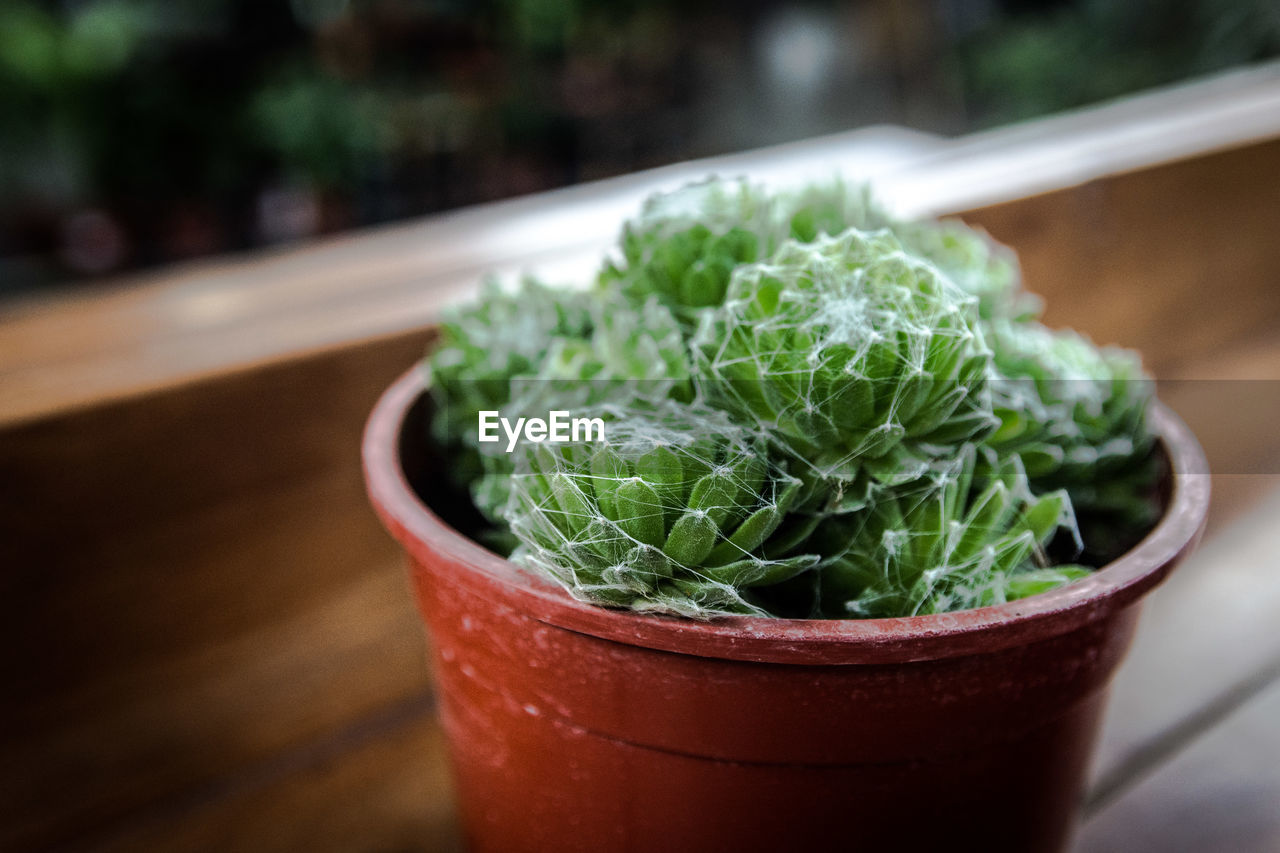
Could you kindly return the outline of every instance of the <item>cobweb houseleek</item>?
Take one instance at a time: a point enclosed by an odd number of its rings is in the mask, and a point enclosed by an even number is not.
[[[994,377],[991,384],[995,413],[1002,423],[987,443],[1001,458],[1016,453],[1023,461],[1034,490],[1065,489],[1071,496],[1085,530],[1085,541],[1096,554],[1105,555],[1132,544],[1132,532],[1144,530],[1154,520],[1156,508],[1152,495],[1158,471],[1152,452],[1154,438],[1146,424],[1146,413],[1155,390],[1136,353],[1113,347],[1099,347],[1074,331],[1049,329],[1037,323],[991,323],[988,333],[994,352]]]
[[[835,179],[773,194],[748,181],[713,178],[649,198],[639,216],[624,225],[617,256],[606,263],[597,279],[602,290],[617,290],[641,302],[656,294],[689,327],[695,326],[702,312],[723,302],[734,268],[770,257],[787,239],[805,243],[854,228],[866,231],[889,229],[909,252],[935,265],[958,286],[977,297],[982,317],[1027,317],[1038,312],[1038,299],[1020,290],[1020,275],[1015,255],[982,232],[956,220],[914,220],[895,217],[875,201],[867,187]]]
[[[772,560],[764,555],[770,540],[781,532],[802,485],[776,459],[761,436],[714,409],[672,401],[607,404],[584,412],[605,419],[607,443],[525,444],[518,453],[506,516],[521,545],[514,558],[537,568],[559,581],[575,596],[598,603],[697,617],[723,612],[764,614],[751,600],[749,590],[787,580],[817,564],[817,555],[801,554]]]
[[[500,524],[499,510],[506,502],[513,468],[511,456],[499,445],[478,442],[477,423],[479,411],[547,412],[554,408],[571,410],[590,403],[636,395],[690,399],[692,392],[687,350],[681,331],[669,311],[655,300],[637,308],[619,299],[550,287],[528,278],[514,291],[489,282],[476,302],[449,312],[440,324],[440,344],[427,362],[434,407],[432,429],[436,441],[454,448],[461,456],[452,469],[485,517]]]
[[[1068,495],[1063,491],[1034,495],[1018,457],[1013,456],[996,467],[993,478],[984,485],[974,477],[979,451],[969,444],[946,465],[932,468],[920,479],[885,489],[864,512],[831,519],[814,537],[827,555],[820,574],[820,608],[831,617],[883,617],[936,613],[1001,603],[1052,589],[1089,574],[1082,566],[1050,565],[1044,548],[1059,529],[1075,535],[1075,523]]]
[[[505,538],[500,549],[589,602],[700,618],[722,613],[854,618],[942,612],[1013,600],[1071,582],[1088,569],[1054,562],[1066,558],[1100,565],[1139,539],[1156,514],[1156,456],[1145,419],[1152,389],[1135,354],[1096,346],[1077,334],[1047,330],[1035,320],[1038,302],[1022,290],[1014,256],[962,222],[905,221],[888,215],[864,189],[835,181],[772,194],[746,182],[710,180],[650,199],[589,292],[557,290],[530,281],[514,291],[488,286],[477,303],[449,314],[429,363],[434,438],[451,452],[451,470],[494,526],[482,536]],[[533,418],[557,410],[609,420],[604,442],[499,444],[478,442],[477,414],[484,409]]]
[[[852,510],[871,500],[875,485],[917,478],[934,458],[954,446],[980,439],[996,427],[986,389],[991,355],[976,324],[975,302],[927,263],[907,254],[889,231],[868,233],[851,229],[836,237],[821,237],[809,244],[788,242],[768,261],[736,268],[724,304],[706,315],[692,342],[699,386],[708,401],[761,428],[808,471],[800,476],[828,484],[833,508]]]
[[[448,310],[440,321],[438,343],[425,364],[429,374],[429,392],[433,407],[430,429],[435,442],[450,449],[456,458],[449,471],[459,486],[470,490],[478,509],[491,520],[497,521],[496,510],[505,500],[505,481],[510,477],[510,461],[478,442],[477,425],[479,411],[504,409],[510,401],[512,379],[537,373],[554,341],[588,339],[593,328],[589,296],[548,286],[528,277],[515,289],[505,289],[494,279],[487,280],[477,300]]]

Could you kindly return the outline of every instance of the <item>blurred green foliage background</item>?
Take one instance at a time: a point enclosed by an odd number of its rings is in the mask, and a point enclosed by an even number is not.
[[[1073,107],[1280,54],[1280,5],[1272,0],[1057,0],[873,0],[796,4],[721,0],[484,0],[9,0],[0,7],[0,293],[432,212],[673,162],[882,122],[951,134]]]

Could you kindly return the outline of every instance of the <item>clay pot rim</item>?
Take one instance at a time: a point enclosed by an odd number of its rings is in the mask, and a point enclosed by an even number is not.
[[[1047,639],[1080,628],[1131,604],[1163,580],[1198,541],[1207,515],[1210,490],[1208,468],[1202,449],[1186,425],[1162,403],[1153,405],[1150,421],[1171,466],[1172,490],[1168,507],[1156,527],[1133,549],[1083,580],[1024,600],[958,612],[886,619],[811,620],[726,616],[700,621],[610,609],[579,601],[558,585],[531,574],[491,552],[441,521],[416,495],[402,469],[399,441],[405,416],[427,387],[426,373],[417,366],[400,377],[382,396],[367,422],[362,451],[367,490],[379,517],[416,563],[442,558],[468,570],[473,576],[464,580],[483,584],[504,603],[545,624],[613,641],[668,652],[743,661],[817,665],[848,664],[886,664],[947,658],[984,653]]]

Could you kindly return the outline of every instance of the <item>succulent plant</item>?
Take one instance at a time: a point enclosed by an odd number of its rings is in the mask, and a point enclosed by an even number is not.
[[[979,452],[969,444],[945,466],[932,468],[919,480],[887,488],[864,513],[830,519],[815,537],[828,555],[821,570],[821,607],[829,616],[880,617],[935,613],[1000,603],[1051,589],[1086,575],[1089,570],[1078,566],[1050,566],[1043,550],[1058,529],[1076,533],[1069,497],[1062,491],[1034,495],[1017,456],[1008,458],[984,487],[974,476]]]
[[[446,312],[439,325],[439,340],[428,361],[433,400],[437,408],[436,433],[440,440],[453,441],[473,434],[478,411],[501,408],[509,399],[511,378],[537,373],[556,339],[585,340],[593,329],[589,295],[552,288],[527,277],[515,291],[507,291],[494,279],[486,282],[477,300]]]
[[[889,232],[864,233],[851,229],[836,237],[823,236],[809,244],[787,242],[769,261],[737,268],[724,303],[705,317],[692,341],[700,386],[708,401],[760,426],[819,480],[832,484],[834,502],[853,510],[870,498],[869,484],[916,479],[932,459],[965,442],[979,439],[996,426],[985,389],[991,356],[977,327],[973,300],[926,263],[907,254]]]
[[[616,288],[641,302],[656,294],[685,323],[695,326],[702,311],[722,303],[734,268],[769,257],[787,240],[809,242],[854,228],[866,231],[890,229],[908,251],[934,264],[957,285],[978,298],[982,317],[1026,317],[1038,312],[1038,299],[1020,290],[1020,277],[1015,255],[983,234],[959,221],[907,220],[896,218],[874,200],[868,188],[835,180],[775,194],[745,181],[711,179],[649,198],[640,216],[623,227],[620,258],[606,264],[598,279],[604,289]]]
[[[773,235],[771,199],[746,182],[712,179],[686,186],[674,192],[654,195],[646,201],[640,217],[624,225],[620,243],[621,259],[605,264],[598,279],[604,290],[617,289],[639,303],[655,296],[672,309],[684,323],[695,324],[700,310],[721,304],[732,272],[740,264],[749,263],[770,252]]]
[[[511,400],[513,378],[536,375],[556,341],[588,339],[593,329],[589,294],[552,288],[527,277],[516,290],[506,290],[495,280],[487,281],[476,301],[447,312],[440,323],[438,343],[426,363],[433,406],[431,429],[436,441],[459,455],[451,470],[460,485],[470,489],[479,510],[492,520],[496,520],[496,509],[505,502],[506,483],[511,473],[509,458],[486,451],[477,438],[477,418],[481,410],[502,410]]]
[[[833,179],[775,195],[775,219],[793,239],[809,242],[824,234],[836,235],[851,227],[866,230],[889,229],[908,252],[931,263],[963,290],[978,298],[979,314],[984,318],[1027,318],[1039,313],[1039,299],[1021,289],[1021,277],[1016,255],[981,231],[957,219],[915,220],[895,217],[874,199],[868,187]]]
[[[524,444],[517,453],[516,470],[505,514],[522,546],[516,557],[556,578],[575,596],[598,603],[694,616],[723,612],[764,613],[750,601],[748,590],[784,581],[816,565],[814,554],[771,559],[764,555],[771,539],[782,527],[802,485],[773,456],[767,442],[755,432],[733,422],[724,412],[671,400],[606,405],[585,411],[584,417],[600,417],[606,424],[605,442]]]
[[[441,343],[428,359],[435,409],[432,427],[437,441],[454,445],[462,457],[452,470],[470,490],[477,508],[491,521],[500,522],[499,510],[506,502],[513,468],[511,456],[499,446],[481,444],[477,439],[477,420],[480,410],[546,412],[554,408],[576,409],[590,404],[634,397],[691,399],[692,391],[688,353],[681,330],[668,309],[654,299],[637,309],[617,297],[552,288],[528,278],[513,292],[490,281],[476,304],[451,312],[441,324]]]
[[[517,378],[513,397],[527,407],[546,395],[580,406],[601,402],[615,402],[635,395],[656,400],[672,397],[688,402],[693,396],[693,386],[688,348],[681,328],[668,308],[653,297],[637,307],[615,295],[596,294],[591,297],[590,312],[592,331],[588,337],[555,337],[534,376]]]
[[[1146,414],[1154,389],[1136,353],[1118,348],[1100,348],[1074,331],[1048,329],[1038,323],[1002,323],[991,324],[988,335],[993,345],[997,378],[991,383],[995,412],[1002,424],[987,442],[999,457],[1020,456],[1033,487],[1039,490],[1067,489],[1078,513],[1087,521],[1102,513],[1108,526],[1140,531],[1153,520],[1156,508],[1151,496],[1157,472],[1150,451],[1154,440],[1146,424]],[[1085,536],[1093,546],[1096,536]]]
[[[1101,563],[1136,540],[1154,518],[1155,458],[1144,417],[1152,392],[1137,357],[1036,323],[1037,300],[1022,291],[1013,255],[963,224],[897,221],[864,190],[835,182],[772,195],[746,183],[711,180],[653,199],[623,233],[620,258],[605,266],[592,293],[557,291],[530,281],[514,294],[490,285],[477,306],[454,313],[442,327],[440,347],[430,358],[436,437],[452,448],[476,505],[515,546],[514,559],[562,584],[579,598],[606,605],[696,617],[725,613],[850,618],[943,612],[1013,600],[1070,583],[1089,570],[1061,559]],[[560,409],[607,424],[604,441],[479,443],[475,424],[482,409],[534,417]]]

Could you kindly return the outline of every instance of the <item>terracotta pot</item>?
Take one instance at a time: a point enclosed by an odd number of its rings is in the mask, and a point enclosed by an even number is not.
[[[449,740],[465,836],[476,851],[926,850],[1061,851],[1069,838],[1111,676],[1130,643],[1142,599],[1196,543],[1207,512],[1209,490],[1203,453],[1186,427],[1163,406],[1152,413],[1172,473],[1163,520],[1135,549],[1085,580],[1028,600],[963,612],[898,619],[817,621],[727,617],[704,623],[609,610],[577,602],[558,587],[520,570],[444,524],[418,494],[433,499],[423,422],[423,377],[414,370],[389,389],[372,414],[363,444],[369,494],[383,521],[408,552],[417,600],[432,637],[440,712]]]

